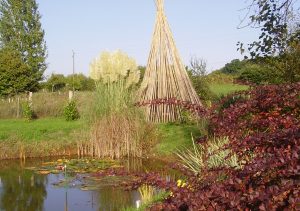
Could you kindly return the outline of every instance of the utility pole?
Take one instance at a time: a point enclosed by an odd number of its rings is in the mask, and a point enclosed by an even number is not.
[[[74,89],[74,84],[75,70],[75,53],[73,49],[72,51],[73,55],[72,53],[73,63],[73,69],[72,84],[73,93],[74,95],[75,87]]]

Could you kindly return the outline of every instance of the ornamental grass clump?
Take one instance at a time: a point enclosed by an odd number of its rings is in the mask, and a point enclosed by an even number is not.
[[[90,108],[87,116],[91,126],[91,139],[89,143],[89,154],[98,157],[109,157],[115,159],[123,157],[142,157],[145,150],[151,148],[148,146],[155,141],[156,135],[154,126],[144,120],[143,114],[138,108],[134,106],[135,91],[134,87],[127,88],[126,81],[127,80],[121,79],[115,82],[104,83],[103,81],[99,81],[96,86],[96,90],[92,107]]]
[[[86,113],[87,120],[91,126],[91,136],[88,148],[83,146],[89,155],[100,157],[108,157],[116,159],[123,157],[142,157],[145,150],[150,148],[149,146],[156,138],[156,132],[153,126],[146,122],[143,114],[138,107],[135,106],[137,85],[140,79],[140,72],[137,67],[135,60],[131,58],[121,51],[118,51],[113,53],[103,52],[97,59],[93,60],[90,66],[90,75],[96,82],[96,90],[90,107]]]

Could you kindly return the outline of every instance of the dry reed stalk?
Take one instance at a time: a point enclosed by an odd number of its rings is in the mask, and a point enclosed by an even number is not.
[[[95,123],[92,129],[91,140],[90,145],[95,147],[95,152],[92,153],[97,157],[109,157],[113,159],[118,159],[122,157],[142,157],[141,143],[138,143],[141,141],[139,136],[140,124],[139,120],[137,119],[130,118],[126,115],[115,115],[113,114],[102,118]]]
[[[0,160],[7,159],[16,159],[25,160],[26,158],[43,157],[66,156],[75,155],[76,153],[76,149],[73,142],[68,143],[46,142],[34,142],[28,143],[21,141],[11,139],[9,140],[0,142],[0,151],[3,153],[0,153]]]

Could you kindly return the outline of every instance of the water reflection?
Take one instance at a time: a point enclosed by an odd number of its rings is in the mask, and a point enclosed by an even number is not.
[[[11,168],[1,168],[0,173],[0,178],[1,182],[0,189],[0,210],[13,210],[17,211],[30,210],[34,210],[38,211],[43,210],[44,201],[47,195],[46,187],[47,181],[47,177],[43,175],[34,175],[31,171],[20,168],[13,163]]]
[[[140,195],[137,191],[125,192],[125,195],[123,190],[117,188],[114,188],[110,189],[101,189],[97,194],[97,195],[99,202],[99,210],[116,211],[121,209],[119,208],[123,208],[130,205],[135,205],[135,201],[140,200]]]
[[[58,210],[73,211],[96,211],[100,210],[111,211],[120,210],[125,207],[135,206],[137,201],[141,201],[141,194],[137,191],[125,191],[119,187],[108,186],[107,182],[112,183],[112,181],[107,181],[103,180],[104,186],[100,185],[97,190],[84,191],[77,187],[72,187],[68,186],[64,187],[57,187],[52,184],[64,179],[64,174],[59,174],[41,175],[25,169],[27,167],[38,166],[42,164],[43,160],[30,160],[25,163],[21,163],[18,161],[0,161],[0,211],[39,211],[43,210],[48,211]],[[176,173],[167,168],[165,163],[154,161],[132,160],[130,161],[125,161],[126,168],[132,172],[142,172],[159,171],[161,175],[170,179],[176,179]]]
[[[127,171],[132,172],[137,172],[144,173],[155,172],[159,173],[159,175],[167,181],[175,181],[178,179],[183,179],[181,173],[176,170],[173,169],[168,166],[168,163],[165,162],[160,160],[150,159],[131,159],[123,161],[125,167]]]

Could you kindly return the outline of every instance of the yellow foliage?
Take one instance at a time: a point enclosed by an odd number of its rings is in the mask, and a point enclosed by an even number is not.
[[[187,184],[185,184],[187,183],[179,179],[178,181],[177,179],[177,186],[182,188],[186,187]]]
[[[149,203],[153,198],[155,194],[155,188],[152,186],[146,185],[142,185],[138,190],[141,196],[142,202],[145,204]]]

